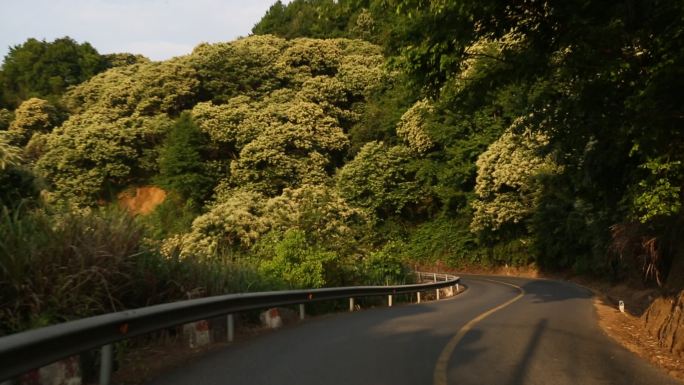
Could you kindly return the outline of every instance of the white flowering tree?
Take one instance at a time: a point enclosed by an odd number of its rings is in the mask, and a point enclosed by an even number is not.
[[[34,134],[47,133],[58,123],[58,114],[56,108],[47,101],[39,98],[30,98],[20,104],[18,108],[14,111],[14,120],[9,124],[8,133],[9,137],[14,144],[20,146],[24,146]]]
[[[561,170],[550,155],[544,155],[543,151],[548,142],[547,136],[526,127],[523,119],[519,117],[504,133],[500,138],[490,145],[488,149],[480,155],[477,161],[477,174],[475,192],[477,197],[472,203],[474,211],[471,227],[472,231],[497,230],[507,224],[521,223],[533,213],[536,205],[535,198],[540,186],[536,177],[542,174],[556,173]]]
[[[399,212],[407,205],[418,200],[419,196],[419,189],[407,166],[413,157],[411,152],[407,147],[401,146],[388,147],[383,142],[370,142],[363,146],[355,158],[340,169],[337,175],[337,187],[343,197],[353,204],[366,209],[372,213],[382,217]]]
[[[354,240],[356,226],[362,227],[368,222],[365,211],[352,207],[331,188],[321,185],[305,185],[295,189],[285,189],[282,195],[270,198],[253,191],[243,190],[224,190],[207,213],[196,218],[189,233],[171,238],[165,241],[164,249],[169,250],[178,247],[182,257],[210,258],[218,254],[224,249],[244,250],[250,248],[268,232],[273,231],[284,233],[292,229],[303,232],[311,240],[321,244],[341,246]]]
[[[433,113],[433,109],[429,101],[425,100],[421,100],[417,102],[403,114],[396,128],[396,133],[407,145],[415,154],[423,154],[430,150],[435,144],[428,134],[426,125],[428,116]]]

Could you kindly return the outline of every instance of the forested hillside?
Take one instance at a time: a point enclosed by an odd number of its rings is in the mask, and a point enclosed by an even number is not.
[[[285,6],[278,1],[255,27],[253,33],[271,33],[282,36],[349,37],[361,38],[382,45],[390,68],[406,77],[401,81],[412,97],[397,103],[397,92],[380,93],[368,109],[377,107],[389,116],[366,115],[373,122],[363,126],[364,137],[394,142],[408,139],[413,152],[410,168],[421,199],[412,201],[413,208],[393,217],[409,225],[408,246],[427,257],[437,254],[456,263],[536,263],[545,269],[571,269],[619,278],[645,274],[646,279],[663,284],[669,278],[682,278],[682,232],[683,138],[680,128],[684,114],[682,95],[684,60],[682,3],[662,1],[632,2],[560,1],[507,3],[495,1],[358,1],[295,0]],[[381,124],[403,113],[403,117],[394,132]],[[421,99],[407,110],[406,102]]]
[[[678,2],[525,1],[511,5],[496,1],[348,0],[294,0],[287,5],[277,2],[253,29],[253,35],[230,42],[198,45],[191,54],[156,63],[131,54],[100,55],[92,46],[65,38],[51,43],[32,40],[11,49],[0,70],[3,108],[0,112],[0,199],[4,207],[0,229],[0,333],[91,314],[200,295],[249,290],[403,281],[409,265],[441,262],[453,267],[533,266],[551,271],[573,271],[614,280],[635,279],[678,288],[684,275],[683,212],[684,159],[682,91],[684,84],[683,5]],[[133,216],[116,209],[119,193],[150,184],[168,192],[166,200],[149,215]],[[58,301],[68,291],[73,301]]]

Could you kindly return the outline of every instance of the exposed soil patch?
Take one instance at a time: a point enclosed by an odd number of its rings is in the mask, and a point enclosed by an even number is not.
[[[660,297],[655,300],[641,317],[641,319],[650,335],[656,339],[661,347],[667,349],[678,358],[682,359],[684,355],[684,315],[682,311],[684,304],[684,292],[680,292],[677,296],[669,297]]]
[[[167,193],[161,188],[154,186],[144,186],[140,187],[136,187],[135,190],[128,190],[123,192],[118,195],[118,201],[120,206],[126,209],[133,214],[138,215],[145,215],[150,213],[160,204],[165,200]]]

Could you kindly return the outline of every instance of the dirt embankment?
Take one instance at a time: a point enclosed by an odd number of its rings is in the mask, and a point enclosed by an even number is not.
[[[654,300],[643,315],[641,317],[645,327],[651,336],[657,339],[659,345],[680,358],[684,358],[684,316],[681,311],[684,306],[684,292],[680,292],[678,295],[670,297],[660,297]]]
[[[167,193],[161,188],[154,186],[144,186],[140,187],[136,187],[135,190],[131,189],[123,192],[118,195],[118,200],[120,207],[124,208],[133,214],[138,215],[145,215],[150,213],[160,204],[166,199]]]
[[[664,340],[658,337],[652,330],[661,330],[670,316],[669,309],[663,306],[667,301],[659,296],[659,291],[652,289],[644,289],[638,290],[621,285],[609,287],[588,284],[596,294],[594,302],[600,325],[607,334],[627,348],[680,380],[684,380],[684,364],[681,351],[677,352],[668,347]],[[618,309],[619,300],[624,301],[626,312],[622,313]],[[654,311],[661,315],[658,317],[648,316]],[[671,335],[676,340],[684,337]]]

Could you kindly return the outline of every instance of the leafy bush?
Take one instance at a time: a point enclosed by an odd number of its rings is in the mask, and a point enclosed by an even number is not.
[[[151,117],[129,117],[112,120],[104,113],[89,111],[88,113],[73,115],[61,126],[46,136],[47,151],[38,160],[36,164],[37,172],[51,185],[53,194],[57,200],[66,200],[83,205],[93,205],[99,200],[108,200],[120,189],[151,172],[150,167],[156,167],[156,162],[150,162],[146,159],[171,125],[169,118],[163,115]]]
[[[408,280],[409,271],[406,266],[403,251],[404,244],[402,242],[390,241],[384,245],[382,249],[371,253],[367,256],[363,258],[362,277],[364,283],[370,285],[386,285],[405,284]]]
[[[197,207],[191,202],[186,201],[174,193],[170,193],[161,204],[158,205],[150,214],[142,216],[138,216],[138,220],[145,226],[147,235],[154,240],[161,240],[189,231],[193,221],[199,214]]]
[[[468,227],[470,219],[467,215],[454,218],[440,217],[419,225],[412,230],[406,242],[406,253],[410,259],[423,263],[430,263],[438,261],[446,262],[454,266],[473,265],[484,262],[478,239],[474,234],[470,232]]]
[[[397,136],[401,138],[408,147],[416,154],[422,154],[430,150],[435,145],[426,129],[426,119],[429,115],[434,113],[433,108],[427,100],[422,100],[417,102],[403,114],[397,125],[396,130]]]
[[[259,258],[259,271],[270,284],[274,287],[293,289],[298,288],[317,288],[325,286],[329,283],[327,276],[329,272],[338,262],[339,257],[335,252],[327,250],[317,245],[309,243],[304,232],[300,230],[288,230],[283,233],[277,232],[272,232],[257,243],[253,250]]]
[[[53,127],[59,123],[60,117],[57,109],[46,100],[35,98],[31,98],[21,103],[14,113],[14,118],[8,128],[8,133],[12,138],[15,145],[24,146],[35,133],[46,133],[51,131]]]
[[[522,223],[535,211],[535,196],[539,188],[537,180],[540,174],[552,174],[558,172],[559,168],[553,161],[551,157],[542,155],[543,147],[548,144],[548,139],[544,135],[533,132],[528,128],[524,127],[524,119],[518,119],[508,130],[483,153],[479,157],[477,163],[478,171],[475,190],[477,198],[472,204],[475,210],[471,227],[475,231],[495,231],[506,225]]]

